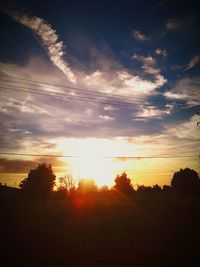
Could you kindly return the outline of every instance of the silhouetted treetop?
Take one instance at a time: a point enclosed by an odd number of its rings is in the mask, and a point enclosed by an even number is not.
[[[200,180],[198,174],[195,170],[188,168],[184,168],[186,169],[180,169],[180,171],[174,173],[171,183],[172,188],[173,188],[178,191],[181,192],[195,193],[200,192]]]
[[[131,181],[127,176],[126,172],[124,172],[120,175],[118,175],[116,176],[114,188],[115,190],[124,194],[126,194],[130,193],[134,191],[133,187],[131,183]]]
[[[38,199],[46,199],[51,191],[52,191],[55,184],[55,179],[56,177],[54,173],[53,174],[52,166],[45,163],[41,163],[43,164],[39,164],[37,168],[35,169],[30,170],[28,177],[23,180],[19,185],[26,195],[26,196]]]

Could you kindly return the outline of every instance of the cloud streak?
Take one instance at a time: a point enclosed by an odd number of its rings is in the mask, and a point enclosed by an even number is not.
[[[149,38],[140,32],[138,31],[133,31],[133,33],[132,33],[134,38],[139,41],[145,41],[149,40]]]
[[[190,29],[191,27],[195,22],[194,18],[192,17],[188,17],[190,18],[180,19],[173,19],[171,18],[166,21],[165,26],[166,31],[171,32],[181,31]]]
[[[165,93],[165,95],[167,98],[185,100],[190,106],[200,105],[199,96],[200,77],[198,75],[197,77],[185,78],[179,80],[171,90]]]
[[[167,51],[164,49],[157,48],[155,51],[156,54],[160,56],[166,57],[167,55]]]
[[[193,56],[187,65],[187,66],[184,71],[186,71],[194,67],[198,64],[199,64],[200,60],[200,56],[198,55],[194,55],[196,56]]]
[[[134,60],[138,61],[138,62],[142,63],[142,68],[144,72],[149,74],[153,75],[153,76],[155,80],[153,84],[151,81],[148,81],[148,92],[149,92],[158,88],[162,87],[167,81],[164,76],[160,74],[161,70],[160,69],[156,67],[156,60],[149,55],[145,57],[146,56],[142,56],[135,54],[134,54],[131,59]]]
[[[35,16],[30,16],[20,11],[16,10],[10,9],[0,6],[0,10],[2,11],[16,21],[32,30],[35,35],[39,38],[40,43],[47,53],[50,59],[53,63],[56,66],[61,70],[72,83],[76,83],[76,78],[73,72],[68,64],[64,61],[63,56],[65,54],[64,50],[64,46],[62,41],[59,41],[59,37],[57,33],[52,27],[52,26],[43,19]]]

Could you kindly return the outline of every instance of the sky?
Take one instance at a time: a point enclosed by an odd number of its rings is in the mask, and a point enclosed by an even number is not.
[[[159,185],[169,184],[174,172],[186,167],[192,168],[199,172],[200,126],[196,125],[200,118],[197,114],[200,110],[200,17],[197,1],[173,1],[169,0],[157,1],[65,1],[61,0],[49,1],[8,0],[0,2],[0,52],[0,178],[0,182],[13,186],[18,186],[19,182],[27,176],[30,169],[35,168],[40,163],[45,162],[52,165],[57,177],[71,173],[76,181],[80,178],[94,178],[98,185],[112,185],[116,174],[126,171],[134,184]]]

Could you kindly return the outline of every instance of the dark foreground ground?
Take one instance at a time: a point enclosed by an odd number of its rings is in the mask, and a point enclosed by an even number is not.
[[[199,266],[200,236],[200,200],[166,197],[142,197],[129,200],[125,199],[83,200],[80,199],[70,203],[58,201],[43,203],[38,202],[26,203],[0,203],[1,226],[0,241],[1,246],[0,255],[0,266],[4,267],[11,266],[32,266],[36,267],[41,266],[54,266],[58,267],[67,266],[85,266],[89,267],[102,266],[118,267],[135,266],[176,266],[180,267],[185,266]]]

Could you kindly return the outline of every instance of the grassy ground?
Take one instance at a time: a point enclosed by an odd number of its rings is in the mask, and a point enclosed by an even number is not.
[[[5,267],[10,266],[54,266],[58,267],[67,266],[108,266],[112,267],[139,266],[200,266],[195,262],[199,262],[200,222],[200,200],[166,197],[146,197],[143,196],[131,199],[119,199],[89,200],[79,199],[69,203],[65,201],[56,201],[44,203],[39,202],[0,204],[1,224],[1,266]]]

